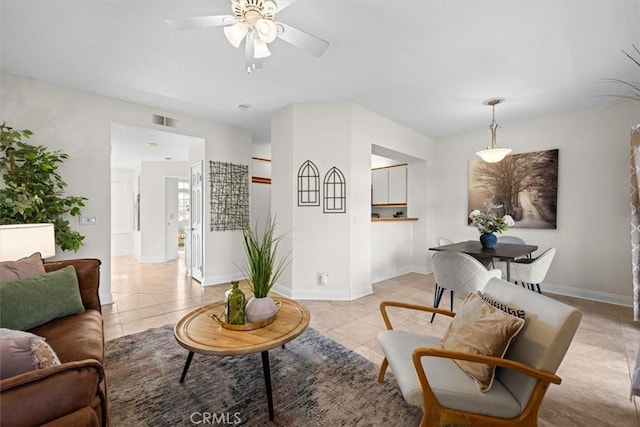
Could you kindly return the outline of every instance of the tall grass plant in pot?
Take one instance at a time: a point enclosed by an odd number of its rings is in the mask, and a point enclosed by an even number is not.
[[[284,236],[275,234],[277,222],[270,215],[265,222],[264,227],[260,228],[257,221],[253,228],[248,227],[243,230],[244,247],[246,256],[243,272],[253,296],[246,304],[245,313],[247,320],[251,323],[257,323],[268,319],[276,315],[277,308],[273,299],[268,295],[290,261],[290,252],[278,259],[278,247]]]

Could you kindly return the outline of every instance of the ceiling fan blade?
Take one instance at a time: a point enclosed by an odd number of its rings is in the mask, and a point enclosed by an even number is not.
[[[276,24],[278,28],[278,37],[294,46],[301,48],[318,57],[322,56],[328,47],[329,46],[329,42],[283,23],[277,22]]]
[[[289,6],[297,1],[298,0],[278,0],[276,1],[277,7],[277,12],[279,12],[283,10]]]
[[[213,16],[206,16],[170,19],[166,19],[166,22],[172,27],[179,30],[192,29],[198,29],[207,28],[230,25],[235,23],[236,21],[234,17],[230,15],[215,15]]]

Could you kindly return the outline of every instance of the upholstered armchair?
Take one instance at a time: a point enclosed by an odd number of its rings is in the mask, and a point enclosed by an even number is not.
[[[378,383],[382,381],[389,366],[407,403],[423,407],[422,426],[438,426],[442,424],[454,424],[496,426],[537,426],[537,413],[549,384],[560,384],[562,379],[555,374],[569,347],[581,319],[581,313],[573,307],[517,286],[498,278],[491,278],[482,291],[482,301],[474,294],[468,295],[459,315],[447,310],[413,304],[386,301],[381,304],[381,311],[387,330],[379,333],[378,338],[385,357],[379,370]],[[453,318],[444,337],[393,329],[387,307],[399,307],[446,315]],[[499,318],[509,323],[511,330],[508,341],[498,355],[485,355],[475,350],[455,351],[450,346],[452,330],[462,325],[464,339],[457,341],[463,347],[473,347],[472,342],[478,338],[477,348],[482,349],[504,328],[495,321]],[[494,372],[494,367],[498,367],[488,385],[471,376],[468,362],[463,368],[464,361],[479,362],[470,365],[488,368],[487,372]],[[505,312],[516,314],[524,320]]]

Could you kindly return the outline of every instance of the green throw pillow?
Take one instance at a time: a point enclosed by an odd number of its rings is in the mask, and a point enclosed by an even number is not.
[[[67,267],[35,277],[3,284],[0,284],[0,327],[25,331],[46,323],[54,319],[83,312],[84,308],[80,294],[76,270],[72,265]]]

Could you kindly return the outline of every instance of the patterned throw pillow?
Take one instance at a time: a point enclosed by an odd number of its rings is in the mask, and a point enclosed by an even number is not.
[[[37,369],[42,369],[61,364],[60,360],[54,351],[46,342],[44,338],[27,332],[13,330],[4,328],[0,328],[0,379],[7,378]]]
[[[483,294],[479,291],[477,291],[477,295],[481,298],[486,302],[495,307],[511,315],[524,319],[526,318],[526,312],[521,309],[516,309],[509,306],[501,302],[492,299]]]
[[[447,350],[498,357],[503,358],[509,345],[525,324],[524,319],[513,316],[487,303],[474,293],[470,293],[465,299],[461,308],[451,322],[448,329],[440,341],[441,347]],[[488,391],[491,387],[495,373],[495,365],[461,360],[454,360],[457,365],[466,373],[474,379],[482,392]]]

